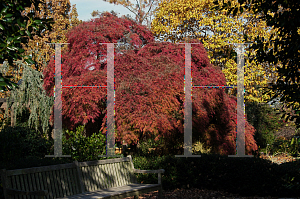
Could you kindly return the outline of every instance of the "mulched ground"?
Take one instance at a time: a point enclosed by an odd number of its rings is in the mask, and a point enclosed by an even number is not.
[[[233,199],[277,199],[277,197],[241,197],[237,194],[232,194],[225,192],[221,191],[209,190],[202,190],[194,188],[193,188],[189,190],[183,189],[178,189],[171,191],[164,191],[163,189],[163,197],[166,199],[215,199],[220,198],[224,199],[228,198]],[[158,198],[158,190],[154,192],[140,195],[138,199],[154,199]],[[134,199],[133,195],[132,197],[128,197],[125,199]]]
[[[278,199],[278,197],[259,197],[255,196],[251,197],[242,197],[237,194],[233,194],[221,191],[200,189],[193,188],[188,190],[186,189],[179,189],[168,191],[163,190],[162,193],[164,198],[167,199],[215,199],[219,198],[226,199],[228,198],[233,199]],[[296,161],[297,159],[290,156],[286,154],[282,154],[275,157],[272,156],[260,155],[260,158],[271,160],[274,164],[283,164],[281,163]],[[153,199],[158,198],[158,191],[140,195],[138,199]],[[125,199],[134,199],[133,195],[132,197],[128,197]]]

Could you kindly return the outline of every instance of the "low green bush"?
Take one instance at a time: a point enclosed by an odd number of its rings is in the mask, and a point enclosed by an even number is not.
[[[106,155],[106,135],[103,135],[100,131],[99,134],[94,133],[91,137],[87,137],[83,135],[84,126],[79,126],[76,130],[75,132],[67,130],[63,130],[62,143],[62,150],[64,155],[71,155],[71,159],[73,160],[82,161],[86,161],[97,160],[99,159],[98,155]],[[71,137],[68,139],[66,139],[66,134],[67,134]]]
[[[298,136],[296,136],[291,139],[292,140],[287,140],[283,137],[278,137],[275,141],[270,149],[270,152],[275,156],[283,153],[288,154],[292,156],[297,157],[300,155],[300,140]]]
[[[276,131],[280,129],[283,125],[282,121],[281,116],[276,114],[276,110],[271,107],[267,104],[260,104],[256,102],[245,102],[245,112],[247,116],[247,120],[256,130],[256,132],[254,138],[256,141],[259,148],[265,148],[269,145],[271,146],[275,140],[275,135]]]
[[[10,161],[22,158],[26,156],[37,157],[44,157],[49,151],[51,144],[48,140],[41,135],[35,132],[35,131],[24,126],[18,126],[14,127],[6,126],[0,133],[0,147],[1,161]]]
[[[157,155],[155,150],[149,150],[149,148],[153,148],[157,149],[162,146],[163,140],[164,139],[160,138],[159,141],[155,141],[155,136],[150,137],[152,138],[142,140],[140,141],[139,142],[140,145],[137,151],[136,156],[148,157]]]
[[[226,156],[222,156],[217,154],[202,154],[201,158],[197,158],[193,157],[189,158],[178,158],[172,155],[156,157],[133,157],[134,167],[137,169],[150,170],[163,169],[166,171],[162,175],[162,185],[164,190],[173,190],[182,188],[186,189],[193,188],[215,190],[221,190],[246,197],[253,196],[268,197],[266,196],[279,197],[295,197],[299,193],[300,175],[299,171],[300,161],[289,163],[284,163],[280,165],[272,164],[271,161],[254,157],[255,158],[246,158],[242,157],[230,158]],[[146,184],[157,183],[157,174],[137,174],[138,182]]]

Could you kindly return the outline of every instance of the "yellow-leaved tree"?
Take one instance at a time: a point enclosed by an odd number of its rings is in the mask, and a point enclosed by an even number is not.
[[[233,43],[243,43],[246,37],[252,40],[259,35],[260,36],[266,38],[265,43],[271,34],[276,34],[276,30],[271,27],[267,27],[266,22],[258,19],[259,15],[254,15],[250,12],[245,12],[235,17],[225,15],[226,10],[218,12],[211,9],[214,5],[212,0],[165,0],[160,3],[155,13],[155,17],[151,25],[151,31],[159,38],[165,41],[174,42],[179,42],[183,41],[187,38],[196,38],[202,43],[207,50],[211,63],[220,67],[225,75],[227,81],[227,85],[237,85],[237,60],[234,48]],[[244,77],[245,91],[245,101],[267,102],[272,97],[268,94],[262,95],[263,89],[257,87],[265,86],[274,81],[277,76],[277,66],[264,63],[258,63],[253,60],[250,64],[247,58],[248,52],[250,56],[255,56],[255,52],[249,52],[247,49],[249,45],[245,45],[245,73]],[[227,94],[236,95],[236,89],[229,89]],[[233,4],[237,4],[237,2],[230,2]],[[273,47],[269,46],[270,50]]]
[[[65,36],[70,29],[78,25],[83,22],[77,18],[78,16],[77,12],[76,5],[72,5],[72,11],[71,8],[70,0],[44,0],[44,4],[39,5],[40,10],[34,10],[34,7],[28,8],[25,10],[25,14],[31,12],[36,12],[38,16],[49,18],[54,18],[55,23],[52,25],[53,29],[50,33],[49,30],[45,31],[43,37],[37,37],[34,39],[29,41],[25,52],[27,56],[32,56],[32,61],[33,59],[37,64],[30,66],[34,69],[42,73],[45,66],[41,57],[42,56],[48,64],[51,55],[54,55],[55,49],[53,44],[50,45],[46,43],[67,43],[67,39]],[[62,51],[69,46],[65,44],[66,45],[62,45]]]

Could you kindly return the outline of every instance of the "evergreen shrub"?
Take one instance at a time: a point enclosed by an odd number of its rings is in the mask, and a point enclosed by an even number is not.
[[[280,119],[281,115],[276,115],[276,110],[275,110],[267,104],[260,104],[256,102],[245,102],[246,107],[245,110],[247,117],[247,119],[249,122],[256,130],[254,138],[256,140],[257,144],[261,148],[266,148],[268,143],[270,146],[274,143],[275,139],[275,135],[276,131],[280,129],[282,126],[282,119]]]
[[[99,134],[94,133],[91,137],[87,137],[83,135],[84,126],[83,125],[78,127],[77,128],[75,132],[63,129],[62,142],[62,150],[64,155],[71,155],[71,158],[74,162],[74,160],[81,161],[88,161],[97,160],[101,159],[97,156],[100,155],[105,155],[106,153],[106,135],[103,135],[100,131]],[[54,143],[52,139],[52,145],[51,154],[54,154],[54,147],[53,149]],[[69,139],[66,139],[66,134],[70,135]]]
[[[23,126],[17,126],[13,127],[7,126],[0,132],[0,147],[1,161],[10,161],[18,159],[25,157],[44,157],[48,153],[51,146],[51,143],[45,138],[38,133],[33,130]]]

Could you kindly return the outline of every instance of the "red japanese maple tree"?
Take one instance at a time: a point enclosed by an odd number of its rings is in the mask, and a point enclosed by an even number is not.
[[[132,48],[121,53],[116,48],[114,63],[115,87],[115,115],[117,140],[124,140],[128,143],[135,143],[154,134],[157,141],[161,136],[165,141],[165,146],[169,147],[177,143],[183,143],[184,134],[184,82],[185,52],[184,45],[165,42],[155,42],[151,32],[145,27],[127,19],[121,19],[109,13],[104,13],[101,17],[82,24],[70,31],[68,35],[69,48],[67,52],[62,52],[63,62],[62,67],[63,85],[106,85],[107,78],[106,46],[96,43],[116,43],[120,41],[128,42]],[[192,88],[193,141],[200,138],[203,142],[212,147],[212,152],[228,155],[235,154],[236,142],[236,97],[229,96],[220,88]],[[78,125],[103,121],[100,130],[106,134],[106,88],[63,88],[62,99],[63,126],[73,131]],[[193,85],[226,85],[226,78],[220,69],[210,64],[206,51],[201,44],[192,44],[192,69]],[[258,149],[254,137],[255,130],[246,120],[245,125],[245,136],[246,154],[250,154]],[[52,59],[44,73],[44,87],[49,96],[53,95],[54,80],[53,73],[55,66]],[[90,71],[84,68],[89,61],[95,69]],[[192,40],[191,43],[199,43],[199,41]],[[50,118],[53,122],[53,113]]]

